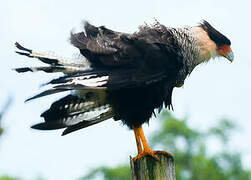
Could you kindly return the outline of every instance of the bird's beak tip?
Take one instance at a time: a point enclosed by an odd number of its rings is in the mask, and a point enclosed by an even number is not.
[[[229,52],[224,56],[232,63],[234,59],[234,55],[232,51],[230,52]]]

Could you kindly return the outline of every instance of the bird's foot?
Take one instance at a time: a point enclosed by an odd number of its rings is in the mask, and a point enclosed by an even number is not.
[[[172,157],[171,153],[164,151],[158,151],[146,150],[148,151],[143,151],[143,152],[138,154],[137,156],[133,158],[133,162],[134,162],[139,159],[141,159],[141,158],[146,156],[150,156],[156,160],[159,161],[159,159],[157,155],[155,154],[163,154],[165,155],[173,158],[173,155]]]
[[[141,153],[140,153],[135,157],[133,159],[134,162],[139,159],[141,159],[141,158],[146,156],[150,156],[156,160],[159,160],[158,156],[156,155],[155,154],[156,151],[148,150],[149,151],[144,151]]]

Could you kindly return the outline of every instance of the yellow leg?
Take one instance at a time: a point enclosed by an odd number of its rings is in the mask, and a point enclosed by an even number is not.
[[[149,146],[146,140],[143,130],[142,126],[141,126],[137,128],[133,127],[133,128],[135,135],[138,152],[138,155],[135,157],[133,159],[134,163],[137,159],[139,159],[145,156],[150,156],[157,160],[159,160],[159,159],[156,154],[157,153],[161,153],[169,156],[173,156],[169,153],[164,151],[152,151]],[[143,144],[143,149],[142,147]]]
[[[142,126],[140,126],[139,129],[140,138],[141,138],[143,144],[144,150],[145,151],[150,152],[151,150],[146,140],[143,130]]]
[[[135,137],[138,151],[138,155],[139,154],[143,153],[143,150],[141,146],[141,142],[139,132],[137,128],[133,128],[134,130]]]

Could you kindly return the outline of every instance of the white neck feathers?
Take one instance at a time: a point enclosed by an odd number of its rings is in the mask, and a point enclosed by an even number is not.
[[[200,27],[193,27],[192,30],[200,48],[200,60],[201,62],[205,62],[209,60],[211,58],[213,58],[217,56],[217,46],[215,42],[210,39],[207,32]]]

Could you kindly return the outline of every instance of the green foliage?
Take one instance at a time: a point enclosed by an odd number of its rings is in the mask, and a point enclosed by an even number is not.
[[[210,130],[209,128],[208,135],[211,135],[219,137],[222,141],[222,143],[230,141],[229,140],[230,135],[232,131],[232,130],[236,128],[236,126],[233,122],[226,120],[228,119],[224,119],[220,121],[216,127],[212,127]]]
[[[1,126],[1,122],[3,118],[3,116],[6,112],[9,107],[9,106],[11,103],[12,99],[10,97],[7,102],[5,104],[0,113],[0,136],[1,136],[3,132],[3,128]],[[0,176],[0,180],[20,180],[19,178],[7,176],[8,175],[3,175],[5,176]]]
[[[106,180],[126,180],[130,179],[130,170],[128,166],[126,165],[120,165],[115,168],[103,167],[96,168],[92,170],[91,171],[89,174],[84,177],[80,178],[80,180],[90,180],[95,178],[99,175],[104,176],[102,177]]]
[[[10,96],[4,105],[0,112],[0,136],[1,136],[3,132],[3,128],[1,126],[1,122],[5,113],[6,113],[9,108],[10,105],[12,101],[12,99]]]
[[[152,138],[153,146],[168,147],[173,154],[175,158],[176,168],[176,173],[177,179],[186,180],[190,179],[195,180],[208,179],[208,178],[216,180],[236,180],[234,179],[243,180],[247,180],[251,179],[251,172],[244,169],[241,162],[241,155],[237,153],[232,153],[228,152],[228,141],[231,133],[236,127],[231,121],[224,119],[220,121],[216,126],[211,128],[205,132],[201,132],[196,129],[190,128],[187,124],[187,120],[185,119],[179,120],[175,118],[169,113],[166,111],[164,111],[159,119],[161,119],[160,130],[154,134]],[[211,139],[217,141],[222,148],[218,153],[210,156],[208,154],[208,141]]]
[[[8,176],[0,176],[0,180],[21,180],[18,178],[16,178]]]
[[[1,126],[2,114],[1,112],[0,114],[0,136],[1,136],[3,132],[3,128]]]
[[[3,132],[3,128],[0,127],[0,136],[1,136]]]
[[[158,129],[151,137],[152,137],[150,141],[152,146],[159,149],[166,149],[174,155],[176,168],[176,176],[178,180],[205,180],[209,179],[218,180],[251,180],[251,171],[245,169],[242,165],[241,158],[241,154],[234,152],[229,152],[228,145],[230,135],[236,129],[236,125],[230,121],[225,119],[219,121],[215,127],[211,127],[209,130],[202,132],[197,129],[189,127],[187,123],[187,119],[178,119],[174,117],[166,111],[163,111],[160,117],[160,125]],[[93,170],[87,175],[80,180],[89,180],[93,179],[99,175],[105,180],[119,180],[130,179],[130,173],[129,166],[126,165],[113,168],[109,167],[100,167]],[[208,149],[210,140],[212,140],[216,146],[222,147],[214,155],[209,155]]]

